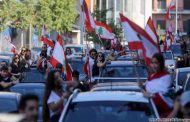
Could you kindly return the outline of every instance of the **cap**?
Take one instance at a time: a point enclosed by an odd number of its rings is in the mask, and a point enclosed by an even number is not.
[[[185,91],[181,96],[181,105],[184,106],[188,103],[190,103],[190,91]]]

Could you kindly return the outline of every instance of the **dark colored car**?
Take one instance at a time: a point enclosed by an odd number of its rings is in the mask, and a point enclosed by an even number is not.
[[[18,112],[18,107],[21,95],[22,94],[17,93],[5,92],[0,92],[0,113],[14,113]]]
[[[38,96],[39,100],[39,113],[38,118],[39,116],[38,122],[41,121],[42,121],[42,113],[43,99],[44,95],[45,85],[44,83],[20,83],[10,88],[11,93],[12,92],[19,93],[23,95],[28,94],[34,94]]]

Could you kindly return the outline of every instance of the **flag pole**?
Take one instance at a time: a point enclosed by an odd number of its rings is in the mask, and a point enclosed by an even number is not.
[[[177,35],[178,25],[178,0],[176,0],[176,28],[175,32]]]

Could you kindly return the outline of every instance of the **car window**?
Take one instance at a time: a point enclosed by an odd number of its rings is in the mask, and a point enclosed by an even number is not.
[[[137,66],[135,71],[135,67],[133,66],[108,66],[110,67],[106,67],[105,71],[103,73],[103,77],[124,77],[122,78],[127,77],[137,77],[137,74],[138,72],[138,75],[141,77],[145,77],[145,79],[148,75],[147,69],[145,67],[141,66]],[[136,70],[137,72],[136,74]]]
[[[4,112],[4,113],[17,111],[17,104],[16,100],[12,99],[2,99],[1,97],[0,102],[0,113],[3,112]]]
[[[29,93],[37,95],[39,99],[39,105],[41,106],[43,102],[44,88],[45,87],[14,87],[10,89],[12,90],[10,91],[14,92],[19,93],[23,95],[27,94],[31,94]]]
[[[170,52],[164,52],[162,53],[163,55],[165,60],[170,59],[172,59],[172,53]]]
[[[36,69],[32,69],[31,71],[25,72],[23,73],[24,77],[23,81],[26,82],[44,82],[44,75],[41,73]]]
[[[81,47],[69,47],[72,51],[72,53],[83,53],[83,48]]]
[[[129,102],[125,102],[119,101],[121,102],[115,101],[106,101],[102,102],[81,102],[70,104],[66,114],[66,116],[62,122],[76,122],[79,120],[82,122],[140,122],[147,122],[149,118],[153,117],[154,116],[152,113],[151,108],[148,103]]]
[[[189,78],[185,87],[185,91],[186,91],[190,90],[190,78]]]
[[[173,53],[178,54],[182,54],[182,50],[180,45],[171,45],[171,47],[170,47]]]
[[[181,87],[187,78],[187,74],[190,72],[179,72],[178,77],[178,85],[181,85]]]

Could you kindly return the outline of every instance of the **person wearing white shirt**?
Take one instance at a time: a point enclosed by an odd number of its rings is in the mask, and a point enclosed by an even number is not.
[[[69,59],[73,59],[75,56],[72,52],[71,48],[67,47],[66,49],[66,53],[64,54],[66,54],[66,58]]]
[[[55,70],[53,70],[49,72],[47,78],[45,90],[43,106],[43,120],[44,122],[48,121],[53,122],[57,122],[59,118],[64,107],[64,100],[69,97],[68,96],[67,94],[63,92],[61,83],[63,82],[60,74],[59,71]]]

